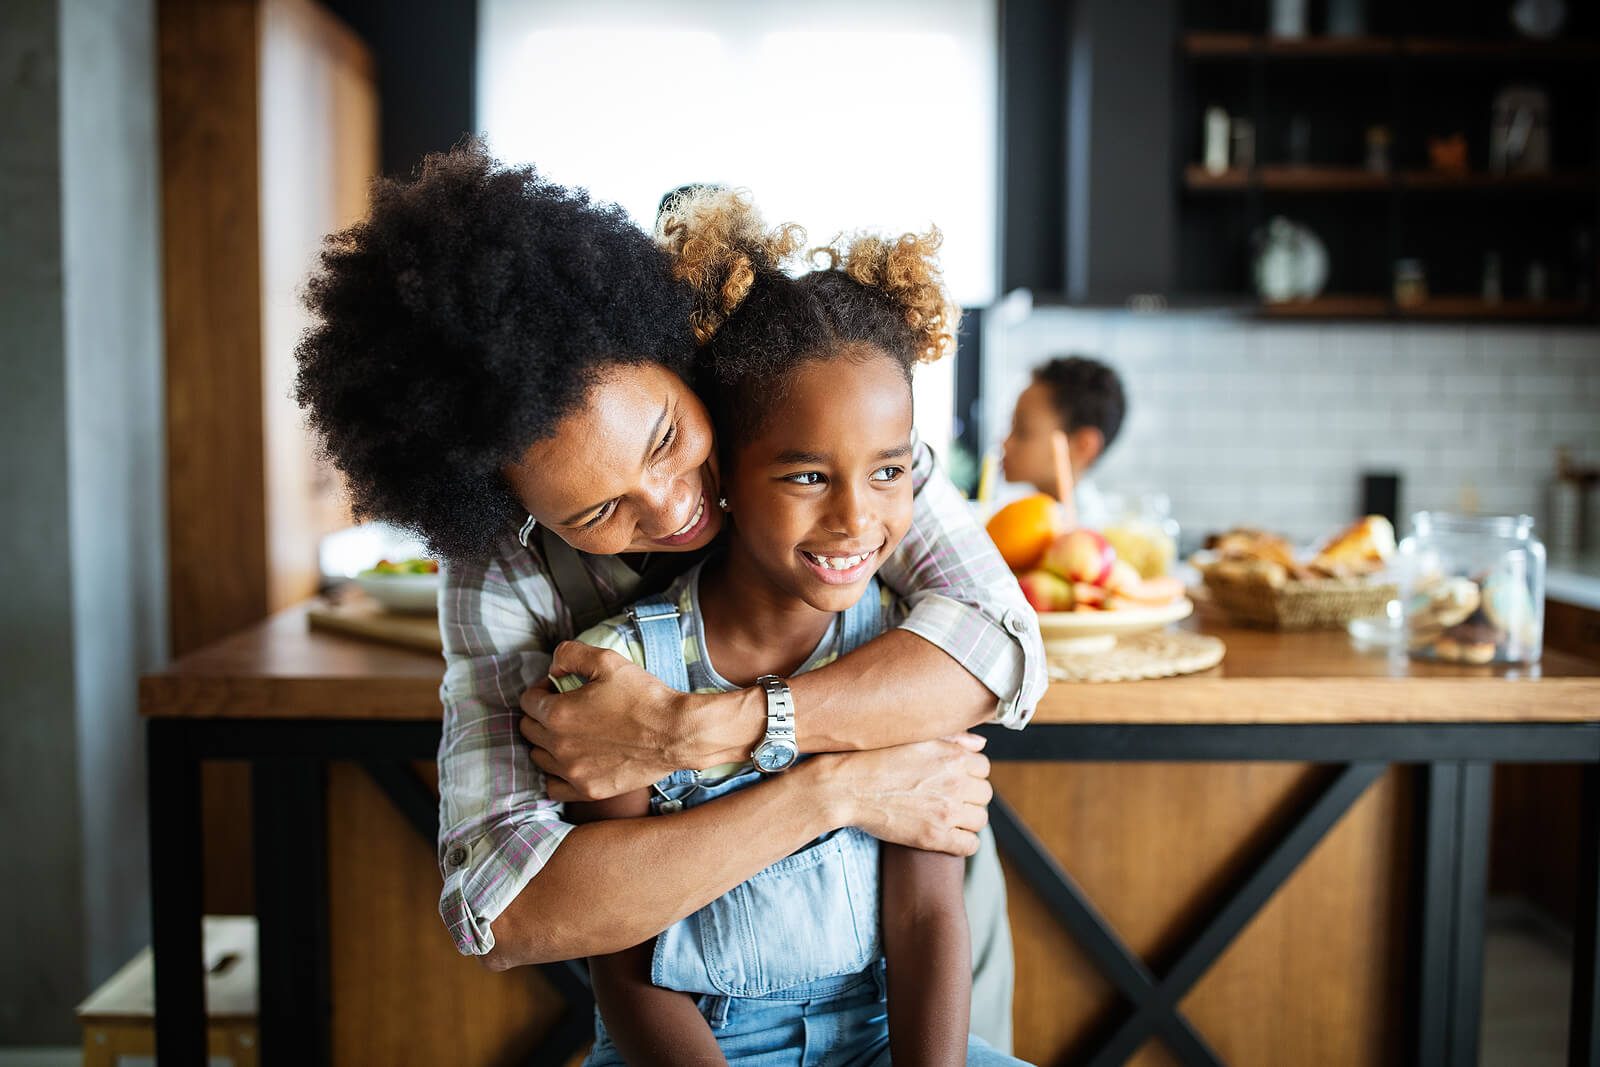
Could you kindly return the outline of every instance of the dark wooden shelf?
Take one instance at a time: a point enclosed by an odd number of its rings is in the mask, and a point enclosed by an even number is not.
[[[1296,300],[1277,303],[1261,303],[1258,308],[1258,315],[1271,318],[1381,318],[1389,315],[1391,306],[1387,298],[1379,296],[1329,294],[1306,300]]]
[[[1396,309],[1397,316],[1404,318],[1503,319],[1524,320],[1578,320],[1592,317],[1594,309],[1592,305],[1568,301],[1546,301],[1506,300],[1490,303],[1476,297],[1435,296],[1427,299],[1420,304]]]
[[[1326,318],[1349,319],[1433,319],[1581,321],[1594,318],[1594,305],[1569,301],[1507,300],[1491,303],[1476,297],[1454,296],[1435,296],[1410,306],[1398,306],[1385,296],[1350,294],[1329,294],[1312,299],[1260,304],[1255,311],[1260,317],[1278,319],[1309,319]]]
[[[1257,188],[1273,191],[1305,192],[1382,191],[1391,187],[1391,176],[1385,173],[1375,173],[1359,167],[1270,165],[1253,170],[1233,168],[1219,174],[1212,173],[1199,164],[1192,164],[1186,169],[1185,182],[1188,188],[1195,191],[1237,192]]]
[[[1182,37],[1181,48],[1187,56],[1206,59],[1296,58],[1360,59],[1409,57],[1420,59],[1470,59],[1500,61],[1536,60],[1545,61],[1600,61],[1600,41],[1558,39],[1546,40],[1483,40],[1413,37],[1316,37],[1289,38],[1235,33],[1191,32]]]
[[[1182,42],[1183,51],[1194,58],[1247,58],[1259,55],[1272,57],[1381,58],[1397,54],[1398,48],[1395,39],[1382,37],[1315,37],[1291,38],[1225,33],[1194,32],[1185,35]]]
[[[1182,49],[1187,55],[1224,58],[1248,56],[1254,52],[1260,38],[1246,34],[1207,32],[1191,32],[1184,35],[1181,44]]]
[[[1409,169],[1398,172],[1397,181],[1402,188],[1422,190],[1428,189],[1499,190],[1527,189],[1532,190],[1581,190],[1595,188],[1595,173],[1579,171],[1538,174],[1493,174],[1485,172],[1456,173],[1421,169]]]
[[[1243,191],[1249,188],[1253,172],[1240,168],[1232,168],[1220,173],[1213,173],[1200,164],[1190,164],[1186,170],[1186,184],[1190,189],[1200,191]]]
[[[1392,174],[1368,171],[1364,167],[1267,165],[1251,171],[1235,167],[1216,175],[1199,164],[1190,164],[1185,171],[1185,184],[1191,191],[1239,192],[1258,187],[1267,191],[1323,192],[1381,191],[1396,187],[1413,191],[1455,190],[1466,191],[1585,191],[1597,189],[1596,173],[1587,171],[1500,175],[1483,172],[1454,173],[1411,168]]]
[[[1265,165],[1258,170],[1260,184],[1264,189],[1278,191],[1379,191],[1389,189],[1391,182],[1390,174],[1370,171],[1363,167],[1274,165]]]
[[[1546,40],[1516,39],[1495,41],[1404,37],[1399,39],[1399,49],[1402,54],[1418,58],[1502,60],[1579,61],[1600,59],[1600,42],[1585,40],[1557,39]]]

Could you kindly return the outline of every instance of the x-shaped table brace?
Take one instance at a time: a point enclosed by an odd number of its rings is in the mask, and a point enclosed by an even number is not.
[[[1124,1064],[1153,1032],[1158,1034],[1184,1064],[1220,1067],[1222,1061],[1179,1011],[1179,1002],[1365,790],[1387,770],[1387,763],[1357,762],[1343,765],[1330,782],[1305,804],[1279,839],[1268,844],[1202,920],[1159,979],[1125,944],[1050,852],[998,795],[990,804],[990,819],[997,842],[1056,917],[1129,1003],[1105,1032],[1095,1037],[1085,1065],[1107,1067]]]

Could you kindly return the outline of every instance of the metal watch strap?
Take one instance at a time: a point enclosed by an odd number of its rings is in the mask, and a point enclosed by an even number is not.
[[[786,680],[774,675],[762,675],[755,680],[762,688],[765,696],[767,717],[764,737],[757,747],[769,742],[787,742],[791,749],[795,744],[795,735],[792,697]]]

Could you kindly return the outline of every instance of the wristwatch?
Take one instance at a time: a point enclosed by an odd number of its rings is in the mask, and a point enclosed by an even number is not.
[[[751,752],[751,760],[759,771],[770,774],[785,771],[797,761],[798,753],[795,738],[792,701],[789,688],[784,680],[774,675],[763,675],[756,680],[766,693],[767,725],[764,737]]]

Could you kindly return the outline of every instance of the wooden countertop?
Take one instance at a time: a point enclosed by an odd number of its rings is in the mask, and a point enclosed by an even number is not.
[[[1161,680],[1098,684],[1056,683],[1040,703],[1036,723],[1212,723],[1600,721],[1600,664],[1550,650],[1535,668],[1473,667],[1413,662],[1400,653],[1359,652],[1343,632],[1284,633],[1239,629],[1202,609],[1183,626],[1224,639],[1228,652],[1220,666],[1199,674]],[[140,713],[158,717],[429,720],[440,717],[438,689],[444,668],[438,656],[307,629],[308,602],[182,658],[164,670],[140,679]]]

